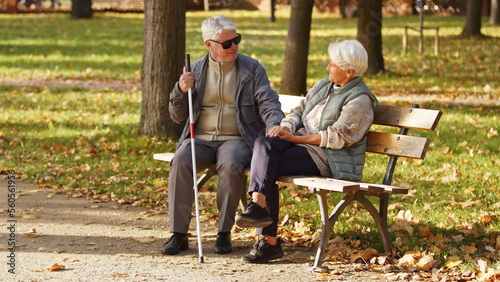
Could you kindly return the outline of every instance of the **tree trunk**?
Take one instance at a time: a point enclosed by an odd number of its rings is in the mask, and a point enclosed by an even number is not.
[[[481,0],[468,0],[466,10],[466,23],[464,28],[461,35],[481,35],[481,21],[483,1]]]
[[[381,32],[382,28],[382,0],[360,0],[358,6],[358,15],[357,38],[365,48],[368,54],[368,67],[367,72],[372,73],[376,73],[384,70],[384,61],[382,51],[382,36]]]
[[[18,2],[17,0],[7,0],[6,3],[6,13],[14,14],[18,12],[17,6]]]
[[[340,12],[343,19],[347,18],[346,17],[346,1],[348,0],[340,0],[339,7],[340,5]]]
[[[500,20],[500,0],[491,0],[490,26],[491,25],[498,25]]]
[[[138,130],[139,135],[177,138],[180,134],[182,126],[176,125],[170,118],[168,108],[169,94],[178,80],[184,66],[185,52],[185,1],[181,0],[170,1],[158,0],[144,1],[145,6],[143,60],[141,73],[142,87],[142,94],[141,115]]]
[[[76,19],[80,19],[91,18],[93,14],[92,7],[92,0],[72,0],[72,7],[71,14],[72,18]]]
[[[286,46],[285,57],[283,65],[282,82],[281,81],[280,93],[287,94],[304,94],[306,91],[307,67],[311,25],[314,0],[291,0],[291,11]]]

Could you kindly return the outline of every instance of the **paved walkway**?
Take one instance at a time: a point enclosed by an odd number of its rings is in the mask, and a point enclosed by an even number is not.
[[[201,223],[204,258],[204,263],[199,262],[194,219],[191,230],[190,249],[175,256],[163,256],[159,251],[168,236],[168,214],[158,214],[143,207],[135,207],[131,205],[121,205],[114,202],[102,203],[94,203],[85,198],[76,198],[52,189],[41,189],[32,184],[20,181],[16,183],[15,222],[8,222],[8,208],[7,179],[1,179],[0,184],[0,206],[3,213],[0,223],[0,281],[101,281],[105,280],[122,281],[291,281],[312,281],[320,278],[311,269],[316,248],[296,247],[289,243],[283,244],[286,256],[271,263],[258,265],[241,263],[240,257],[250,250],[255,240],[233,231],[233,252],[226,255],[215,254],[212,249],[217,231],[215,226],[207,220]],[[335,277],[343,281],[382,281],[383,274],[368,270],[365,264],[329,264],[330,269],[336,273]],[[8,244],[10,237],[16,245],[12,266],[7,264],[12,253]],[[64,265],[64,270],[50,272],[46,269],[57,265]],[[6,228],[15,223],[15,229],[12,233]],[[8,273],[11,268],[15,274]]]

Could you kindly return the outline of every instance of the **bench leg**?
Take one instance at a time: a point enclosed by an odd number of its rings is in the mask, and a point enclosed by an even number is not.
[[[390,255],[392,252],[391,243],[389,237],[387,219],[387,211],[388,195],[384,196],[381,195],[380,200],[380,214],[376,209],[370,201],[366,198],[364,194],[360,192],[355,192],[355,200],[361,203],[366,210],[370,213],[372,217],[375,221],[380,232],[383,245],[385,252]]]
[[[205,174],[204,174],[198,179],[197,186],[198,190],[202,190],[201,189],[206,182],[212,177],[215,175],[217,175],[217,173],[215,170],[209,169],[208,169]]]
[[[320,190],[315,192],[317,194],[318,200],[320,206],[320,210],[322,225],[322,233],[315,260],[314,267],[321,267],[322,263],[325,253],[325,249],[328,242],[335,223],[342,212],[354,199],[355,194],[349,194],[344,197],[336,206],[334,210],[332,211],[331,216],[328,216],[328,206],[326,197],[328,193],[324,190]]]
[[[198,179],[197,186],[198,190],[200,190],[207,181],[214,176],[217,175],[217,171],[212,169],[208,169],[205,174],[204,174]],[[247,184],[248,178],[245,176],[243,184],[243,189],[242,194],[240,200],[240,208],[243,210],[247,204]]]

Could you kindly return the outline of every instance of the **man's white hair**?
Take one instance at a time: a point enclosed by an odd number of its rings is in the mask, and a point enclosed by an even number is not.
[[[218,40],[222,32],[226,30],[236,30],[236,25],[229,19],[222,15],[218,15],[208,18],[203,21],[201,28],[203,39],[204,42],[208,40]]]
[[[328,53],[331,60],[334,63],[338,66],[343,70],[354,69],[354,76],[360,76],[367,70],[368,66],[368,55],[364,47],[359,41],[355,40],[345,40],[341,41],[338,41],[330,44],[328,48]]]

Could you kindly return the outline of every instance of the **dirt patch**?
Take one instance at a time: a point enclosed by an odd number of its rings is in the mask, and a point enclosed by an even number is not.
[[[0,238],[1,275],[3,281],[43,281],[47,280],[68,281],[90,281],[107,280],[148,281],[156,280],[177,281],[306,281],[321,280],[322,277],[311,269],[316,249],[296,247],[284,241],[285,257],[268,264],[255,265],[242,263],[240,257],[248,253],[254,241],[250,238],[242,238],[237,232],[233,232],[233,253],[222,255],[214,253],[212,249],[217,231],[216,226],[207,221],[201,222],[204,258],[204,263],[199,263],[195,225],[193,219],[190,242],[190,249],[176,256],[165,256],[158,251],[170,235],[167,214],[156,214],[147,208],[115,203],[93,203],[85,198],[75,198],[51,189],[40,189],[32,184],[24,182],[16,182],[15,222],[9,221],[7,185],[7,180],[0,180],[1,193],[0,200],[2,215]],[[330,272],[339,273],[333,277],[343,281],[382,281],[383,274],[371,271],[362,264],[339,265],[329,265]],[[15,223],[15,274],[9,273],[8,257],[11,253],[7,246],[12,234],[8,227]],[[48,267],[64,266],[64,270],[48,271]]]

